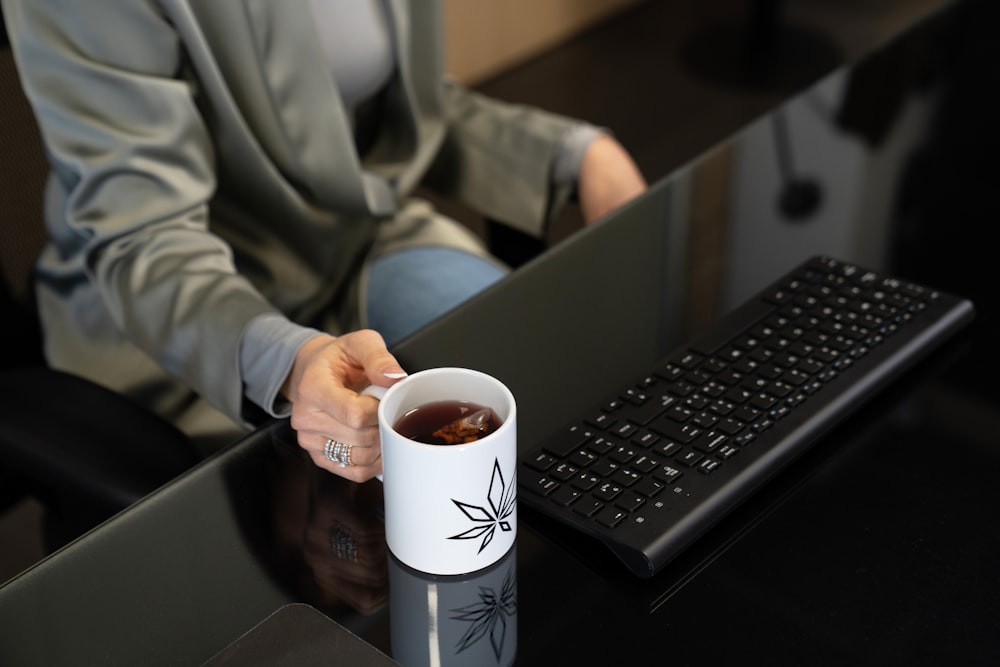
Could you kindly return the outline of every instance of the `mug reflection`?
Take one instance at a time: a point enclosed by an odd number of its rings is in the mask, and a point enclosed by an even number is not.
[[[390,601],[390,617],[392,656],[406,667],[508,666],[514,662],[517,646],[517,586],[515,546],[493,566],[469,575],[453,576],[437,576],[421,573],[406,566],[390,555],[388,563],[391,596]]]

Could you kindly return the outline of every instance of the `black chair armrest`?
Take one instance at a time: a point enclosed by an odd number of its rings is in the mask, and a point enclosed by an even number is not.
[[[46,504],[70,508],[78,504],[105,516],[116,513],[196,464],[200,458],[191,439],[170,423],[125,397],[79,377],[46,368],[33,367],[3,370],[0,377],[0,466],[22,479],[30,492],[38,495]]]

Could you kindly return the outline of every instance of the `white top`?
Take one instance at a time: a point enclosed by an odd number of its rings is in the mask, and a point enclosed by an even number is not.
[[[349,114],[362,102],[378,92],[390,79],[396,63],[387,15],[382,0],[309,0],[312,9],[325,56],[336,82]]]

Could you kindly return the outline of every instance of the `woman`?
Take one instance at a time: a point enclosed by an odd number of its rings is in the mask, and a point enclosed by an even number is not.
[[[476,237],[411,194],[421,183],[521,230],[540,235],[575,187],[585,219],[593,220],[645,189],[644,181],[629,156],[612,138],[584,124],[552,114],[490,100],[445,80],[442,70],[440,9],[424,0],[293,0],[1,0],[16,60],[53,166],[45,202],[50,243],[39,260],[37,292],[49,363],[135,397],[173,421],[207,448],[230,441],[268,415],[290,416],[300,444],[317,464],[359,482],[381,470],[374,399],[355,392],[371,382],[385,386],[405,375],[382,338],[403,336],[504,274]]]

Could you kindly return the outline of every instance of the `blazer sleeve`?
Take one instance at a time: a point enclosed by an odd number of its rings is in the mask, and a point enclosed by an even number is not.
[[[529,106],[505,102],[468,89],[452,80],[445,83],[445,113],[447,132],[442,148],[425,180],[426,184],[437,192],[465,203],[481,214],[537,237],[544,234],[550,222],[568,200],[573,188],[568,184],[555,184],[552,179],[553,166],[563,137],[580,121]]]
[[[99,291],[103,303],[120,330],[168,372],[181,379],[222,411],[240,422],[243,398],[239,364],[240,337],[251,318],[274,310],[236,270],[230,248],[208,229],[208,202],[216,187],[213,150],[189,85],[179,75],[185,64],[175,31],[151,1],[120,2],[102,12],[95,3],[72,0],[2,0],[25,89],[33,105],[53,169],[48,212],[49,233],[65,267],[76,267]]]

